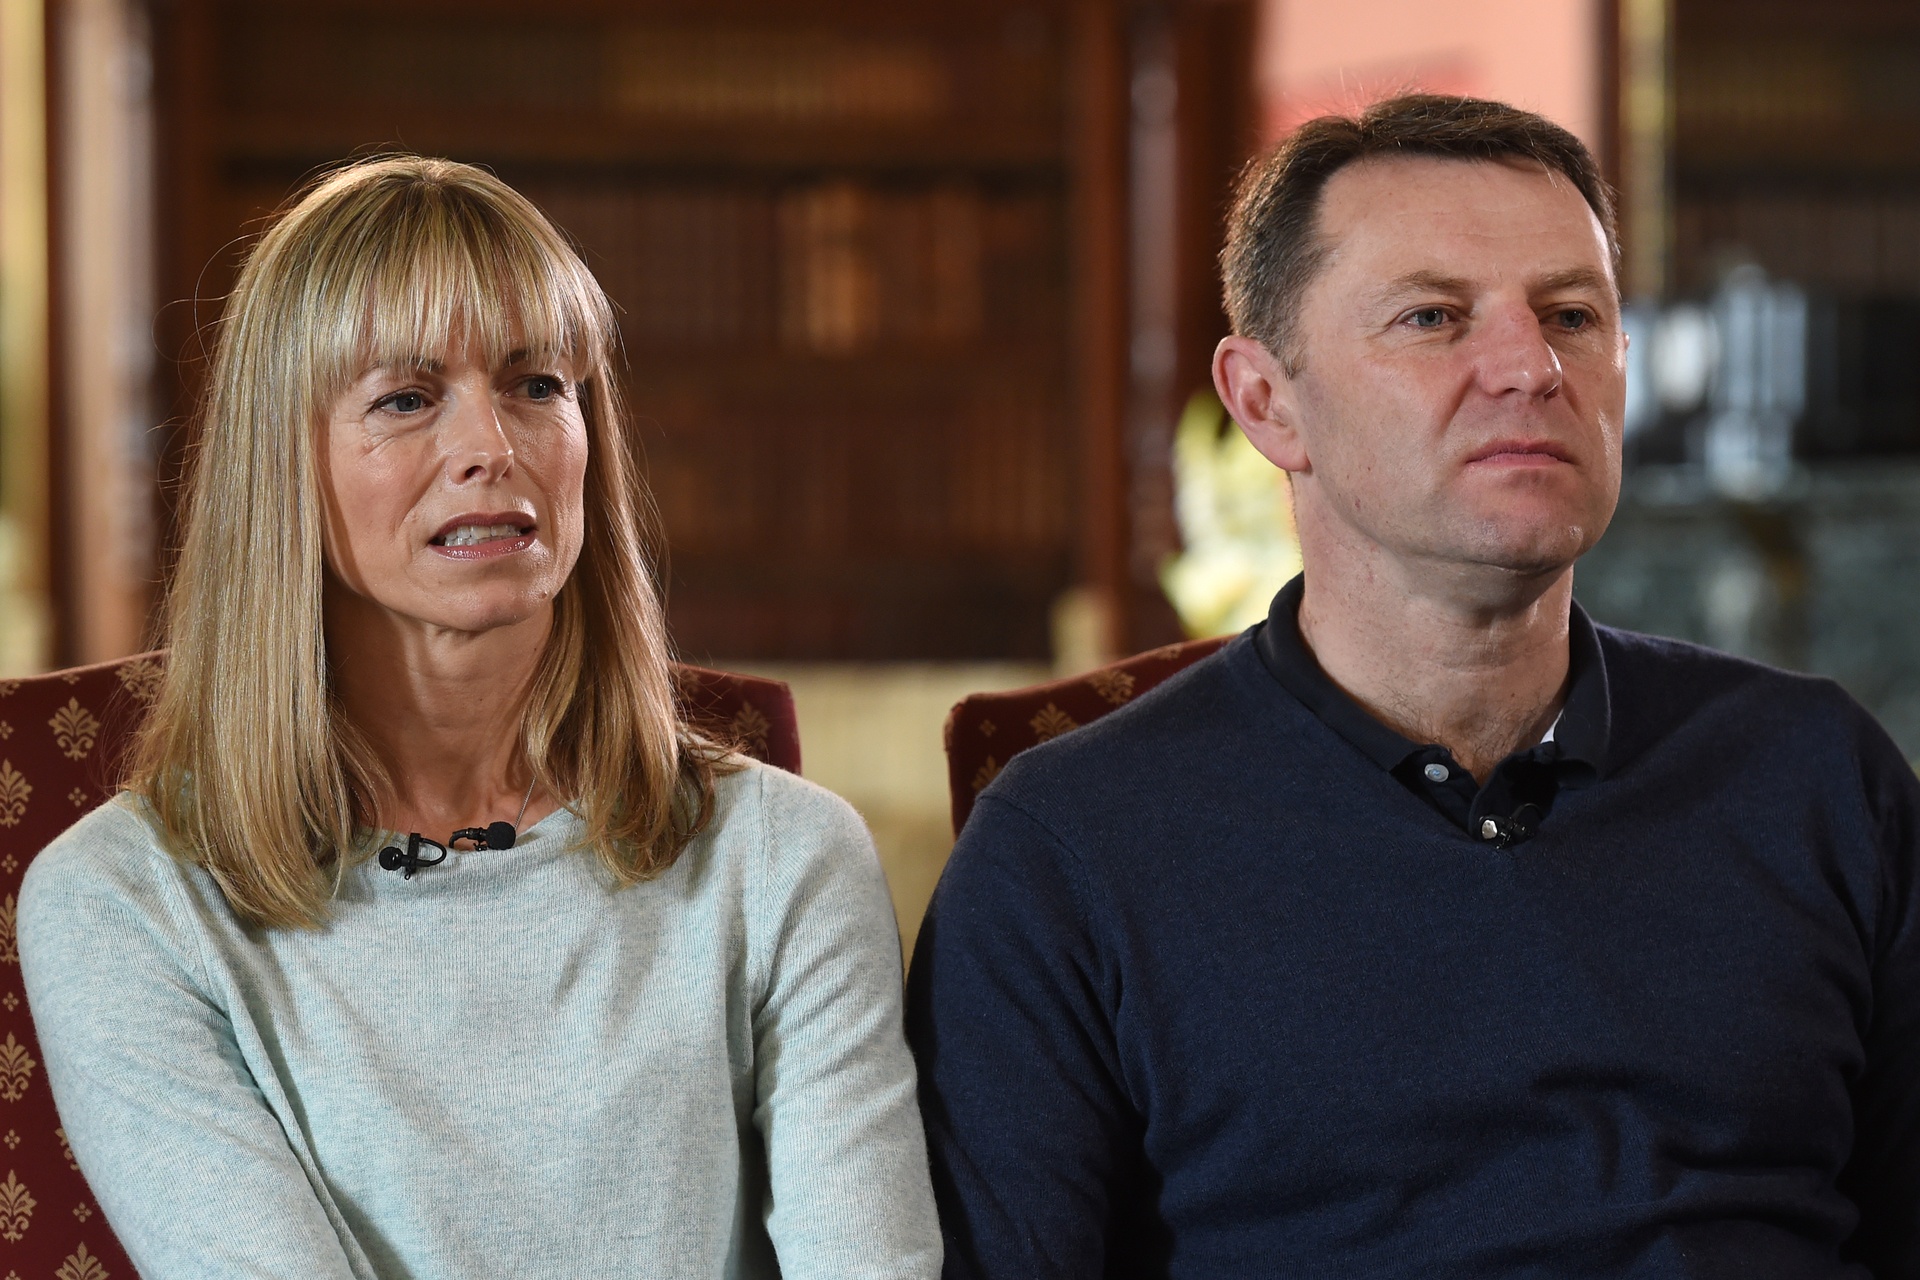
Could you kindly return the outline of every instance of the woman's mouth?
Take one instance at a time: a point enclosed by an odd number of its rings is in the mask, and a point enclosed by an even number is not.
[[[430,548],[442,557],[460,560],[484,559],[513,554],[533,545],[535,526],[532,518],[518,513],[467,513],[449,520],[429,541]]]
[[[523,527],[513,524],[498,524],[494,525],[460,525],[450,532],[433,540],[434,545],[449,547],[469,547],[500,539],[522,537],[527,531]]]

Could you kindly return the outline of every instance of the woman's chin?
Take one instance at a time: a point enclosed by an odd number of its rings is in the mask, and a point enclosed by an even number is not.
[[[426,609],[411,616],[429,630],[458,632],[477,635],[538,625],[540,637],[545,635],[544,626],[551,618],[551,596],[544,594],[532,595],[522,592],[509,594],[503,592],[476,599],[472,598],[446,602],[442,607]]]

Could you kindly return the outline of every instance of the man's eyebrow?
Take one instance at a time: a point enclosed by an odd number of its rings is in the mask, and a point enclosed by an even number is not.
[[[1592,289],[1610,293],[1612,286],[1611,281],[1603,274],[1587,267],[1575,267],[1552,273],[1536,281],[1533,286],[1534,292],[1552,292],[1571,289]]]
[[[1418,294],[1435,294],[1462,296],[1471,292],[1471,285],[1466,279],[1428,270],[1418,270],[1390,280],[1377,291],[1376,298],[1383,302]]]

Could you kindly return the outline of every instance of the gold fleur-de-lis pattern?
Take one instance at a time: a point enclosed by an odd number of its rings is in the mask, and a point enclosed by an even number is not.
[[[1106,701],[1116,707],[1133,698],[1135,683],[1134,675],[1121,670],[1110,669],[1093,672],[1087,676],[1087,683]]]
[[[55,1272],[55,1280],[109,1280],[111,1274],[97,1257],[90,1254],[83,1241],[74,1252],[68,1256],[59,1270]]]
[[[160,661],[154,658],[138,658],[121,665],[116,670],[116,676],[123,689],[141,704],[150,705],[158,696],[164,676],[164,668]]]
[[[743,747],[764,751],[771,725],[766,716],[751,704],[745,704],[735,713],[730,726],[735,742]]]
[[[48,722],[54,731],[55,741],[68,759],[82,760],[92,749],[101,726],[101,722],[75,699],[69,699],[67,705],[59,709]]]
[[[1052,702],[1048,702],[1029,722],[1036,738],[1036,743],[1048,741],[1078,726],[1078,722],[1066,714]]]
[[[25,1185],[21,1183],[14,1171],[9,1170],[6,1180],[0,1184],[0,1240],[17,1243],[28,1229],[36,1203]]]
[[[0,827],[15,827],[25,815],[33,787],[19,770],[15,768],[10,760],[0,760]]]
[[[10,1031],[0,1045],[0,1098],[9,1103],[18,1102],[26,1093],[31,1083],[34,1070],[37,1064],[25,1047],[17,1042]]]
[[[110,794],[129,735],[158,694],[164,674],[164,655],[148,654],[126,661],[0,683],[0,740],[7,750],[0,758],[0,1156],[0,1280],[131,1280],[135,1273],[89,1190],[58,1120],[21,981],[18,928],[20,882],[35,855],[55,836]]]

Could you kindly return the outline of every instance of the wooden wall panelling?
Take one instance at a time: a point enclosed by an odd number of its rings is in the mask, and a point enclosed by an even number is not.
[[[1181,625],[1158,585],[1160,566],[1180,545],[1173,509],[1172,443],[1174,426],[1191,396],[1210,390],[1211,352],[1228,329],[1220,301],[1217,256],[1224,239],[1224,218],[1235,176],[1255,145],[1257,120],[1252,89],[1254,6],[1244,0],[1165,0],[1134,7],[1131,29],[1130,199],[1131,237],[1128,442],[1130,618],[1126,649],[1136,651],[1182,638]]]
[[[1083,500],[1079,546],[1080,582],[1087,588],[1105,658],[1130,652],[1134,613],[1127,497],[1126,408],[1128,393],[1128,334],[1126,161],[1129,79],[1125,21],[1121,5],[1113,0],[1077,0],[1072,9],[1073,35],[1069,69],[1072,196],[1072,305],[1069,312],[1079,418],[1078,424]]]

